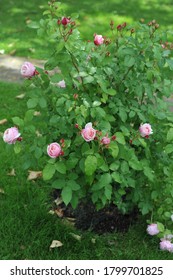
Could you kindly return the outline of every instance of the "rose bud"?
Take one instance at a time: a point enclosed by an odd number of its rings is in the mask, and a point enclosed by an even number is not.
[[[102,35],[97,35],[97,33],[94,37],[94,44],[96,45],[100,45],[104,43],[104,39]]]
[[[22,65],[21,70],[21,75],[24,77],[29,78],[35,75],[36,70],[34,65],[33,64],[29,62],[26,62]]]
[[[96,136],[96,130],[92,128],[92,123],[88,123],[86,124],[84,129],[82,129],[81,134],[85,141],[88,142],[93,141]]]
[[[101,141],[102,144],[106,145],[110,144],[111,141],[109,137],[106,136],[102,138]]]
[[[61,23],[65,26],[70,22],[70,18],[63,17],[61,21]]]
[[[117,28],[118,31],[121,31],[122,29],[122,25],[118,25]]]
[[[47,154],[52,158],[56,158],[60,156],[61,154],[62,156],[62,152],[61,147],[58,143],[54,142],[55,143],[50,143],[52,144],[48,145],[47,150]]]
[[[19,132],[17,127],[10,127],[12,128],[8,128],[7,131],[6,129],[3,135],[3,138],[4,142],[8,143],[9,144],[15,144],[15,143],[19,138],[21,134]]]

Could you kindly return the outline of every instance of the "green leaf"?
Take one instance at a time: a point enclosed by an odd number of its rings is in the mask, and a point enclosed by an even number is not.
[[[168,155],[169,154],[173,152],[173,144],[169,144],[165,147],[165,151]]]
[[[65,179],[58,179],[54,181],[52,185],[53,188],[58,189],[63,189],[66,184],[66,183]]]
[[[134,158],[132,158],[131,160],[130,158],[129,165],[129,166],[135,170],[142,170],[143,168],[141,162]]]
[[[104,193],[107,199],[110,200],[112,195],[112,187],[109,183],[109,185],[107,185],[106,184]]]
[[[39,100],[39,104],[41,108],[46,108],[47,106],[47,102],[45,98],[43,97],[42,96]]]
[[[37,29],[41,26],[40,25],[38,22],[34,21],[30,21],[27,25],[29,28]]]
[[[79,190],[81,188],[79,184],[77,184],[74,180],[70,180],[66,182],[66,186],[70,188],[75,191]]]
[[[113,158],[117,158],[119,152],[119,148],[116,142],[111,142],[109,145],[109,149],[111,154],[113,157]]]
[[[66,205],[68,205],[72,198],[72,190],[70,186],[65,186],[62,190],[61,194],[63,201]]]
[[[99,101],[95,101],[92,103],[92,107],[97,107],[101,105],[101,102]]]
[[[135,58],[132,56],[127,55],[126,57],[125,55],[124,64],[124,65],[128,67],[132,67],[135,63]]]
[[[32,98],[28,100],[27,105],[28,108],[35,108],[37,106],[38,102],[38,98]]]
[[[55,167],[55,165],[51,164],[48,163],[44,168],[43,171],[43,180],[46,180],[44,181],[49,180],[53,177],[53,176],[56,170]]]
[[[168,130],[167,137],[167,141],[169,142],[173,140],[173,128],[171,128]]]
[[[98,184],[99,184],[101,188],[106,186],[111,183],[112,179],[111,175],[109,174],[111,173],[106,173],[102,175],[101,175],[99,179]]]
[[[120,177],[120,174],[117,172],[113,172],[111,175],[114,181],[120,183],[122,183],[122,181]]]
[[[157,226],[159,231],[162,232],[164,232],[164,225],[162,223],[158,222],[157,221]]]
[[[13,123],[19,127],[23,127],[24,126],[24,122],[23,119],[22,119],[18,117],[13,117],[12,119]]]
[[[91,155],[90,155],[86,158],[85,163],[85,172],[87,176],[91,176],[95,171],[97,168],[97,158],[95,156]]]
[[[66,174],[66,166],[63,162],[59,161],[58,161],[55,166],[56,170],[60,173],[62,174]]]
[[[111,96],[113,96],[117,94],[117,93],[115,89],[107,89],[106,93]]]
[[[145,176],[149,178],[148,179],[151,181],[154,181],[154,174],[152,170],[149,166],[144,166],[143,168]]]
[[[125,140],[124,135],[120,132],[116,132],[115,136],[116,134],[116,141],[121,144],[124,145],[125,145]]]
[[[21,149],[21,143],[17,142],[16,142],[14,146],[14,150],[15,154],[16,154],[20,153]]]
[[[25,120],[25,122],[29,122],[32,121],[34,114],[34,110],[28,110],[25,114],[24,122]]]

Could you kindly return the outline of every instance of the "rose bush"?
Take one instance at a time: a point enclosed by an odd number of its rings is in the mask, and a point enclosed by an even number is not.
[[[43,179],[46,185],[61,190],[61,196],[66,205],[70,203],[74,208],[82,199],[86,202],[91,199],[98,210],[110,203],[115,204],[122,213],[129,213],[135,206],[145,216],[150,226],[147,231],[151,235],[156,234],[160,238],[167,240],[165,236],[170,235],[173,228],[172,218],[173,212],[173,117],[165,99],[170,97],[173,91],[172,74],[173,66],[172,45],[167,43],[167,33],[159,31],[159,25],[154,21],[145,24],[140,22],[133,27],[121,22],[116,28],[111,20],[110,27],[113,36],[95,35],[86,42],[81,40],[75,21],[75,15],[69,18],[63,11],[63,5],[52,0],[39,23],[31,22],[30,27],[38,28],[38,35],[53,43],[55,47],[54,51],[47,60],[43,69],[37,68],[37,76],[32,73],[22,66],[21,74],[30,79],[25,79],[28,96],[27,106],[28,110],[23,118],[13,117],[14,124],[19,127],[23,137],[22,143],[16,142],[14,146],[16,152],[23,150],[23,163],[25,170],[35,163],[38,168],[43,167]],[[160,245],[162,250],[172,251],[171,239],[169,242],[162,240]]]

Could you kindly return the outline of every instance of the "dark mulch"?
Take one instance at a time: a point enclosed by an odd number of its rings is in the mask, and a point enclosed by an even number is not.
[[[90,230],[99,234],[110,233],[116,231],[121,232],[125,232],[130,228],[128,227],[138,221],[139,212],[135,209],[129,214],[124,215],[118,210],[116,206],[112,204],[98,211],[96,211],[95,207],[92,202],[86,203],[81,202],[75,210],[71,206],[67,206],[63,203],[57,206],[57,211],[62,214],[62,219],[67,218],[74,220],[75,227],[81,230]],[[59,196],[59,191],[55,190],[53,193],[54,200]]]

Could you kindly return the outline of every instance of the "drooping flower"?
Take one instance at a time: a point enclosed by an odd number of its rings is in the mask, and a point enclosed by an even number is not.
[[[94,139],[96,135],[96,130],[92,127],[92,123],[91,122],[86,124],[84,129],[82,129],[81,134],[85,141],[89,142],[93,140],[94,140]]]
[[[159,232],[159,228],[158,230],[157,224],[151,224],[147,226],[147,233],[150,235],[157,235]]]
[[[47,154],[52,158],[56,158],[62,155],[62,152],[61,147],[58,143],[54,142],[54,143],[49,144],[47,148]]]
[[[94,37],[94,44],[96,45],[100,45],[104,43],[104,39],[102,35],[97,35],[97,33]]]
[[[6,129],[3,135],[3,138],[4,142],[8,143],[9,144],[13,144],[17,141],[21,134],[20,135],[19,131],[17,127],[10,127],[12,128],[8,128],[7,131]]]
[[[160,249],[163,250],[171,252],[173,252],[173,244],[169,241],[171,240],[163,239],[162,239],[160,243]]]
[[[141,124],[139,128],[140,135],[143,137],[149,137],[149,135],[153,133],[152,129],[150,124],[146,123],[145,124]]]
[[[28,62],[26,62],[22,65],[21,70],[21,75],[24,77],[29,78],[35,75],[36,71],[35,67],[32,63]]]

